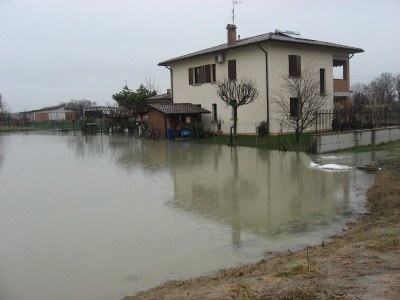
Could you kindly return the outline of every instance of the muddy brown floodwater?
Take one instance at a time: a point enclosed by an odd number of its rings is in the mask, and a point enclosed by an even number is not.
[[[326,243],[293,253],[280,253],[274,258],[239,268],[223,271],[213,276],[202,277],[189,280],[172,282],[155,289],[134,297],[128,297],[124,300],[215,299],[252,299],[256,300],[269,299],[382,299],[396,300],[400,298],[400,163],[378,172],[375,183],[370,189],[368,194],[370,214],[364,216],[355,223],[351,222],[343,234],[335,237],[330,243]]]
[[[78,134],[31,132],[31,133],[0,134],[0,300],[49,300],[84,299],[88,300],[119,299],[156,286],[170,280],[179,280],[212,274],[220,270],[256,262],[266,258],[265,252],[295,251],[308,245],[317,245],[343,230],[347,223],[366,212],[366,190],[375,177],[354,167],[373,162],[384,154],[380,153],[325,155],[311,156],[304,153],[283,153],[250,148],[202,145],[191,142],[154,141],[124,136],[82,136]],[[225,286],[229,290],[246,292],[241,286]],[[287,276],[273,277],[275,281],[284,281]],[[298,272],[303,270],[301,266],[294,266]]]

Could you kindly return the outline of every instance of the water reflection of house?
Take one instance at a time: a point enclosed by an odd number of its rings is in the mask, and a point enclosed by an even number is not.
[[[36,122],[45,121],[55,121],[72,120],[76,119],[77,114],[75,110],[70,109],[66,109],[66,104],[59,104],[61,105],[46,107],[36,110],[21,112],[22,117],[30,121],[38,121]]]
[[[244,231],[271,236],[282,233],[293,233],[307,231],[314,226],[335,221],[345,210],[349,210],[350,192],[350,177],[348,172],[336,173],[329,173],[309,168],[309,159],[307,155],[293,153],[283,156],[278,152],[272,151],[265,151],[255,154],[253,149],[249,149],[221,147],[216,151],[214,147],[200,147],[192,153],[197,157],[186,161],[200,161],[195,168],[191,165],[180,165],[174,170],[175,182],[175,199],[170,203],[174,206],[213,219],[222,221],[231,227],[232,240],[233,244],[239,244]]]

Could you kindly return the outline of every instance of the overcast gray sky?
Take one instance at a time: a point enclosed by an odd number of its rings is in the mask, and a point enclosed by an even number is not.
[[[87,99],[101,104],[114,103],[110,95],[121,90],[126,80],[130,88],[135,89],[148,78],[154,78],[162,93],[169,87],[169,72],[166,68],[157,66],[158,62],[226,42],[226,25],[232,21],[232,0],[68,0],[0,0],[0,92],[13,112],[36,109],[76,99]],[[351,83],[360,82],[367,83],[384,72],[400,73],[400,0],[334,0],[243,0],[235,8],[235,23],[242,38],[270,32],[277,28],[299,31],[303,37],[363,48],[366,53],[356,54],[351,60]]]

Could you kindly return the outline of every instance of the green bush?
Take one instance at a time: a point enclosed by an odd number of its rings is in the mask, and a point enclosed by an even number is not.
[[[257,134],[260,136],[266,136],[268,133],[268,123],[266,121],[262,121],[257,127]]]

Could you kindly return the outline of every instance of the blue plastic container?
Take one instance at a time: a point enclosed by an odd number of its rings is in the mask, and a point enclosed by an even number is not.
[[[167,131],[167,139],[169,140],[173,140],[175,139],[175,135],[174,130],[173,128],[168,128]]]

